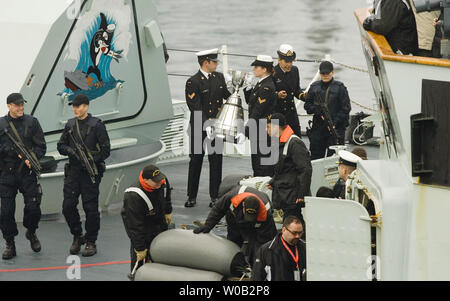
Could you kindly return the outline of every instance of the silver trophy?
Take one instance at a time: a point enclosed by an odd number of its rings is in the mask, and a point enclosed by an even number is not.
[[[233,143],[237,143],[236,138],[237,135],[244,132],[244,117],[242,103],[239,93],[239,89],[243,86],[249,76],[250,73],[234,70],[232,72],[232,83],[234,91],[232,95],[227,100],[223,105],[216,119],[214,130],[216,137],[225,141]]]

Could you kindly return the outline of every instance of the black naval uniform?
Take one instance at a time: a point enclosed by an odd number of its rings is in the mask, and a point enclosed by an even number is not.
[[[273,219],[272,212],[271,203],[266,194],[251,187],[245,187],[240,185],[236,185],[221,197],[219,199],[211,210],[205,222],[204,226],[207,230],[201,232],[209,232],[225,215],[227,224],[227,239],[233,241],[241,248],[245,240],[249,242],[246,250],[245,255],[249,257],[249,261],[252,265],[256,251],[260,246],[273,238],[277,233],[275,224]],[[242,202],[237,205],[233,204],[233,198],[241,193],[251,193],[257,196],[265,204],[264,208],[259,209],[266,211],[266,217],[264,221],[248,222],[244,220],[243,208]]]
[[[95,243],[100,226],[100,216],[98,208],[99,185],[105,169],[105,165],[104,161],[110,156],[110,140],[105,126],[101,120],[89,114],[84,120],[78,120],[79,128],[83,143],[91,152],[99,173],[95,180],[95,183],[92,183],[88,173],[77,157],[74,144],[68,133],[72,129],[73,136],[80,142],[76,124],[77,119],[73,118],[68,121],[57,145],[57,149],[61,155],[68,155],[69,159],[69,163],[65,165],[63,212],[71,232],[75,236],[80,236],[83,232],[77,206],[79,201],[78,199],[81,194],[83,208],[85,212],[86,216],[85,228],[86,232],[85,238],[87,242]]]
[[[190,156],[187,193],[189,200],[195,200],[197,196],[205,148],[204,141],[207,145],[211,144],[215,149],[215,153],[209,152],[208,158],[210,169],[210,176],[209,191],[211,199],[216,199],[218,195],[218,191],[222,176],[222,152],[216,145],[216,140],[210,141],[205,141],[207,135],[203,127],[205,121],[216,118],[223,104],[223,100],[228,98],[231,94],[228,90],[223,74],[218,72],[211,73],[208,79],[199,69],[198,73],[187,80],[185,91],[187,104],[191,112],[189,128],[188,132],[190,137]],[[195,120],[194,112],[200,112],[202,120]],[[202,145],[197,145],[194,149],[194,141],[202,142]],[[194,127],[195,122],[202,122],[197,125],[198,128]],[[201,135],[201,141],[197,138]]]
[[[296,66],[292,66],[291,72],[286,72],[278,65],[274,67],[275,72],[273,76],[276,88],[277,93],[284,90],[287,94],[286,98],[282,99],[278,98],[277,112],[281,113],[285,116],[287,123],[298,137],[301,137],[301,129],[297,112],[294,98],[303,100],[303,91],[300,87],[300,80],[298,68]]]
[[[351,110],[351,105],[347,89],[342,82],[333,79],[327,83],[321,81],[317,81],[312,84],[306,98],[304,107],[308,114],[314,114],[310,138],[310,144],[311,160],[324,158],[328,147],[335,144],[325,122],[322,118],[322,109],[318,103],[322,102],[326,103],[338,136],[337,144],[343,145],[345,141],[345,132],[346,128],[349,124],[349,114]],[[335,151],[328,150],[328,156],[332,155]],[[328,90],[328,99],[325,98]]]
[[[43,131],[38,120],[32,116],[28,115],[24,115],[19,118],[13,118],[8,114],[0,119],[0,156],[1,160],[0,191],[1,204],[0,221],[0,226],[4,237],[7,242],[14,240],[14,237],[18,235],[18,231],[14,216],[16,207],[15,200],[18,191],[23,194],[25,206],[24,210],[23,225],[30,233],[34,233],[38,227],[41,215],[41,211],[40,207],[42,194],[41,186],[38,184],[36,174],[20,159],[12,147],[12,143],[3,132],[5,128],[15,139],[16,137],[10,125],[12,123],[25,146],[36,155],[37,160],[42,158],[46,152],[46,144]]]
[[[166,183],[159,188],[153,191],[146,191],[139,182],[129,186],[141,189],[148,197],[154,209],[149,211],[148,205],[140,195],[135,192],[126,192],[124,196],[123,205],[121,213],[126,232],[131,241],[131,270],[134,268],[137,258],[135,251],[142,251],[149,248],[154,238],[160,233],[169,229],[164,215],[172,213],[170,186],[166,178]],[[164,194],[164,190],[167,190],[166,195]],[[142,266],[142,261],[138,266]]]
[[[245,131],[247,136],[251,141],[251,153],[252,168],[255,176],[273,176],[273,165],[261,165],[261,159],[270,156],[270,154],[261,154],[260,141],[267,141],[267,146],[271,145],[271,141],[265,128],[261,129],[260,121],[267,121],[267,117],[276,111],[276,104],[277,100],[275,84],[272,75],[270,75],[259,82],[258,82],[254,88],[250,90],[244,90],[245,98],[249,112],[248,121],[252,120],[256,121],[257,127],[257,133],[256,137],[251,137],[248,125]]]
[[[338,198],[345,199],[345,195],[346,181],[341,178],[339,178],[337,182],[335,184],[333,188],[333,193],[335,198]]]

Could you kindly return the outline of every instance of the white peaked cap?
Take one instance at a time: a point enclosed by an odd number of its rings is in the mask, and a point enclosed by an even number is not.
[[[345,150],[342,150],[338,152],[339,158],[340,156],[340,162],[338,162],[346,165],[355,166],[356,166],[357,163],[362,160],[360,157],[350,152]]]
[[[273,58],[271,56],[265,55],[258,55],[256,59],[257,61],[264,62],[273,63]]]
[[[288,44],[281,44],[279,48],[279,52],[281,52],[281,53],[286,55],[287,54],[290,52],[290,53],[294,53],[294,50],[292,46]]]
[[[201,56],[205,56],[211,54],[218,54],[218,48],[213,48],[215,49],[204,50],[196,53],[196,56],[200,57]]]

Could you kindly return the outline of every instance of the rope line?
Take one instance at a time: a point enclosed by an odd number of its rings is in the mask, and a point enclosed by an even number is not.
[[[331,59],[330,61],[345,68],[351,69],[352,70],[367,73],[369,71],[361,68],[351,66]],[[256,55],[244,54],[242,54],[223,52],[222,55],[241,57],[256,58]],[[295,59],[296,62],[320,63],[325,60],[323,59]],[[166,49],[169,51],[179,52],[196,53],[200,51],[194,50],[181,49],[171,48]],[[276,57],[271,57],[274,59],[279,59]]]
[[[331,62],[338,65],[348,69],[364,73],[368,73],[368,70],[352,66],[339,62],[335,61],[334,59],[330,59]],[[366,110],[374,112],[378,112],[379,111],[366,106],[359,102],[354,100],[351,100],[352,103]],[[244,54],[228,53],[220,53],[223,55],[254,58],[257,57],[254,55]],[[322,59],[297,59],[294,61],[300,62],[304,62],[319,63],[325,60]],[[195,50],[179,49],[173,48],[168,48],[167,50],[176,52],[180,52],[195,53],[199,51]],[[169,76],[184,77],[190,77],[191,75],[171,73],[168,73]],[[308,117],[313,115],[304,115],[298,114],[298,116],[303,117]],[[277,59],[276,57],[272,57],[273,59]]]
[[[349,100],[353,103],[360,107],[373,112],[378,112],[378,110],[373,109],[363,105],[360,103],[356,101],[353,100]]]

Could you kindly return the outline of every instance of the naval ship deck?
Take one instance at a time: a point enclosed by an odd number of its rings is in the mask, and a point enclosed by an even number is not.
[[[73,261],[66,262],[72,241],[72,237],[63,217],[59,216],[50,220],[41,221],[37,233],[42,245],[41,253],[35,253],[30,249],[29,241],[25,239],[25,229],[21,223],[18,224],[19,234],[16,238],[17,256],[12,260],[0,260],[0,281],[62,281],[67,280],[67,267],[72,265]],[[120,205],[106,212],[102,212],[101,225],[97,246],[98,253],[91,257],[80,257],[81,271],[81,281],[128,281],[127,275],[130,269],[129,258],[130,243],[123,226],[120,214]],[[209,168],[207,159],[205,156],[196,207],[192,208],[185,208],[187,178],[188,168],[188,160],[179,162],[159,165],[164,174],[168,177],[173,188],[172,194],[173,212],[172,221],[178,229],[182,224],[191,225],[194,220],[204,220],[209,212]],[[223,157],[223,176],[234,174],[252,174],[250,159],[246,157]],[[374,159],[378,157],[378,147],[370,146],[364,146],[368,153],[369,159]],[[218,227],[212,231],[219,235],[226,235],[226,227]],[[0,252],[4,251],[5,243],[3,238],[0,243]],[[303,138],[308,147],[307,138]],[[355,147],[350,145],[349,150]]]

